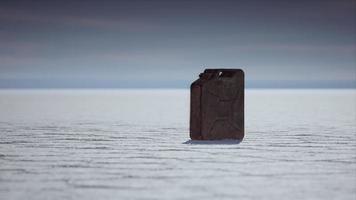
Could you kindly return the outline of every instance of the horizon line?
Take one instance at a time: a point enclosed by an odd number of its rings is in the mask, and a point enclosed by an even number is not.
[[[161,89],[169,88],[185,89],[189,88],[193,80],[156,80],[152,81],[146,80],[101,80],[79,79],[69,80],[55,79],[49,80],[44,79],[40,80],[32,79],[23,80],[15,79],[0,79],[0,89],[119,89],[123,88],[132,89],[154,88]],[[275,89],[291,89],[295,88],[306,89],[344,89],[356,89],[356,80],[245,80],[245,88],[258,89]]]

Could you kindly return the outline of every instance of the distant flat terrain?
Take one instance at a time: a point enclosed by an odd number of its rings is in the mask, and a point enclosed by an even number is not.
[[[240,144],[233,141],[199,142],[189,141],[189,90],[149,90],[0,90],[0,199],[158,199],[324,199],[356,199],[356,90],[246,90],[246,131],[245,138]]]

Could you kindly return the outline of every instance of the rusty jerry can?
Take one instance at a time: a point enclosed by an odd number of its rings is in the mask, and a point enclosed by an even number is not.
[[[244,72],[240,69],[207,69],[202,73],[200,74],[198,79],[191,84],[190,120],[190,138],[193,140],[209,140],[232,139],[242,140],[244,136]]]

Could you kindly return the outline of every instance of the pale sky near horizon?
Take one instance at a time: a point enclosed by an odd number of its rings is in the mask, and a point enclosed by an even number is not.
[[[346,81],[356,81],[356,4],[354,0],[326,1],[319,0],[309,1],[151,1],[36,1],[1,0],[0,5],[0,87],[17,87],[26,86],[41,87],[122,86],[144,87],[151,84],[160,87],[189,85],[205,67],[232,67],[244,69],[247,81],[297,81],[309,83],[321,81],[334,83]]]

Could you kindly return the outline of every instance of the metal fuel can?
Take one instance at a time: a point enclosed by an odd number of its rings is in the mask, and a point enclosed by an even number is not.
[[[221,68],[219,69],[207,69],[199,75],[199,78],[191,84],[190,109],[190,138],[193,140],[210,140],[233,139],[242,140],[244,136],[244,72],[240,69],[227,69]]]

